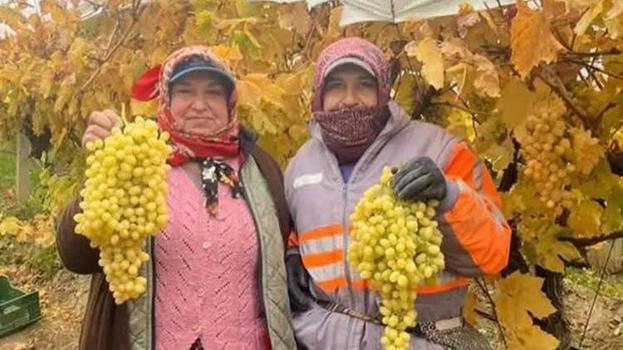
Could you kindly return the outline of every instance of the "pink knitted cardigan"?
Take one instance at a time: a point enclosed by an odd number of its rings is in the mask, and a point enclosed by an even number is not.
[[[233,199],[229,187],[219,184],[219,210],[216,216],[211,216],[203,206],[203,194],[181,167],[173,167],[167,180],[169,187],[167,202],[169,213],[169,224],[156,238],[154,251],[155,271],[155,314],[156,350],[178,349],[186,350],[199,338],[205,349],[269,349],[265,320],[260,313],[260,301],[258,293],[257,264],[258,255],[256,232],[253,219],[243,198]],[[229,164],[238,170],[238,161]]]

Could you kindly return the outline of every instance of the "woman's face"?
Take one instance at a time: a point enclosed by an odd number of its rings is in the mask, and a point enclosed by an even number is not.
[[[323,111],[332,111],[352,107],[375,107],[378,103],[378,87],[377,80],[364,69],[353,64],[345,64],[336,68],[325,78],[323,92]]]
[[[183,131],[202,135],[211,136],[226,126],[230,120],[228,105],[228,93],[223,85],[215,76],[208,72],[193,72],[185,76],[178,81],[174,83],[171,89],[171,101],[170,110],[175,122],[176,127]]]

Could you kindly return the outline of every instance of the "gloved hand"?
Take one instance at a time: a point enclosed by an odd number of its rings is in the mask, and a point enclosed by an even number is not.
[[[392,187],[397,196],[401,199],[406,200],[414,200],[425,201],[431,199],[442,200],[445,196],[447,191],[445,179],[442,173],[433,160],[427,157],[420,157],[409,162],[404,166],[398,169],[398,172],[393,176],[392,183]]]
[[[290,298],[290,300],[293,311],[301,312],[309,309],[311,301],[311,297],[306,293],[309,289],[309,276],[303,265],[299,254],[294,254],[287,257],[285,262],[287,274],[288,291]]]

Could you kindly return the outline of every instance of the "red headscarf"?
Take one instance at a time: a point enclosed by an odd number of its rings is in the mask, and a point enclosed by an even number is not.
[[[157,116],[157,122],[162,131],[167,131],[171,136],[170,142],[174,149],[168,160],[171,165],[179,165],[194,159],[213,158],[229,158],[240,154],[239,133],[240,127],[235,114],[235,109],[237,98],[235,87],[231,91],[228,102],[229,121],[227,125],[210,136],[201,135],[191,132],[187,132],[177,128],[169,108],[170,104],[170,90],[169,81],[175,68],[180,64],[194,57],[199,56],[214,67],[230,75],[231,71],[205,46],[188,46],[173,52],[165,61],[162,66],[154,67],[142,75],[134,84],[132,88],[132,97],[137,100],[146,101],[159,97],[160,104]]]

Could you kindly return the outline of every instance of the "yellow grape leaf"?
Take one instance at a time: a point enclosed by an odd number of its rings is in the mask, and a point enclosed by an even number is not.
[[[605,17],[606,20],[611,20],[620,15],[623,14],[623,0],[613,0],[613,3],[611,7],[608,11]]]
[[[230,35],[231,35],[234,30],[240,25],[248,23],[251,24],[257,24],[257,18],[253,17],[248,17],[244,18],[221,19],[216,22],[215,28],[224,31]]]
[[[529,74],[531,70],[541,62],[550,63],[557,59],[557,55],[560,45],[556,40],[551,32],[550,23],[543,11],[537,10],[531,10],[524,1],[518,0],[517,5],[518,12],[512,22],[511,29],[511,48],[512,50],[511,61],[523,79]]]
[[[474,82],[474,87],[478,95],[483,97],[487,96],[492,97],[500,97],[500,85],[498,73],[495,65],[487,58],[481,55],[473,55],[471,59],[474,66],[477,67],[477,76],[478,76]]]
[[[611,232],[623,229],[623,220],[620,218],[623,218],[623,185],[618,184],[613,190],[610,196],[606,202],[606,207],[603,212],[601,220],[602,224],[601,230],[604,232]]]
[[[539,319],[545,318],[556,311],[551,302],[541,290],[543,283],[543,278],[533,276],[517,271],[499,281],[498,286],[499,295],[496,299],[497,304],[509,300],[515,305],[511,310],[505,309],[499,310],[500,315],[515,314],[515,315],[529,313]],[[523,303],[516,303],[519,299]]]
[[[58,1],[48,0],[41,0],[39,3],[41,7],[42,12],[49,14],[56,25],[65,25],[68,19],[68,12],[66,8],[61,7],[59,3],[63,3]]]
[[[463,309],[463,317],[466,322],[471,325],[475,326],[477,322],[477,315],[475,311],[478,301],[477,295],[473,291],[468,291],[465,298]]]
[[[218,45],[216,46],[211,46],[210,48],[213,54],[226,62],[228,66],[233,67],[237,66],[235,65],[244,58],[238,46],[229,47],[229,46]]]
[[[423,63],[422,74],[426,81],[435,88],[440,90],[444,85],[444,67],[442,54],[435,40],[430,38],[426,38],[416,43],[413,41],[404,46],[408,56],[412,57],[415,56],[419,61]]]
[[[604,25],[608,31],[609,36],[614,39],[618,38],[623,35],[623,16],[619,15],[617,17],[609,18],[605,18],[604,21]]]
[[[270,102],[279,105],[283,105],[283,100],[284,90],[280,87],[274,83],[274,81],[264,74],[253,73],[245,76],[244,79],[245,82],[252,84],[260,91],[261,98]]]
[[[288,96],[297,96],[301,94],[304,90],[308,88],[312,80],[310,74],[312,70],[306,69],[292,74],[288,73],[280,74],[276,79],[276,84],[282,89],[284,94]]]
[[[23,226],[21,221],[17,218],[13,216],[8,217],[4,218],[0,222],[0,236],[9,235],[13,236],[17,236],[21,230]]]
[[[590,7],[588,11],[586,11],[577,23],[573,31],[578,35],[582,35],[593,21],[603,10],[603,1],[595,1]]]
[[[465,38],[469,29],[479,22],[480,22],[480,17],[478,12],[474,11],[469,4],[464,3],[459,5],[460,9],[456,20],[458,33],[461,38]]]
[[[405,72],[398,78],[399,80],[396,92],[394,99],[398,104],[398,105],[404,109],[406,113],[410,115],[413,110],[413,94],[415,86],[417,82],[415,77],[410,74]]]
[[[535,245],[536,263],[546,269],[551,271],[560,273],[564,272],[564,261],[573,261],[582,258],[576,247],[571,242],[561,241],[558,238],[569,231],[550,222],[544,222],[539,231],[535,233],[535,241],[530,242]]]
[[[612,191],[618,184],[618,177],[612,173],[607,159],[604,157],[599,161],[588,179],[581,181],[578,188],[586,197],[591,198],[607,199],[611,195]]]
[[[337,6],[331,10],[329,19],[329,23],[326,34],[327,39],[332,40],[339,37],[341,34],[341,28],[339,24],[340,23],[343,7],[341,6]]]
[[[453,66],[448,68],[445,73],[449,81],[457,83],[457,90],[459,95],[461,95],[465,86],[467,80],[468,66],[466,63],[461,62]]]
[[[531,112],[532,107],[536,98],[535,94],[528,89],[525,84],[517,79],[510,79],[501,91],[501,95],[497,102],[497,109],[502,112],[501,119],[509,130],[513,129],[517,126],[523,124]]]
[[[459,60],[464,58],[470,56],[471,54],[466,46],[464,41],[457,38],[451,38],[445,41],[440,44],[440,48],[442,53],[446,59],[455,59]]]
[[[564,16],[567,11],[565,4],[559,0],[542,0],[542,7],[548,19],[553,19]]]
[[[290,30],[294,29],[295,32],[300,35],[305,35],[310,30],[312,22],[305,3],[301,2],[296,3],[280,5],[278,12],[279,20],[279,26],[283,29]]]
[[[508,349],[513,350],[525,349],[554,350],[558,345],[558,340],[532,323],[531,315],[540,319],[548,316],[556,311],[551,302],[541,290],[544,279],[521,273],[517,271],[503,279],[498,284],[499,293],[495,301],[496,312],[503,327],[507,341]]]
[[[507,350],[542,350],[557,349],[559,342],[554,336],[544,331],[539,327],[535,325],[527,326],[515,323],[512,330],[512,333],[507,334]],[[509,328],[508,327],[504,327],[505,331]]]
[[[155,99],[151,101],[147,101],[145,102],[131,99],[130,104],[130,108],[131,114],[136,116],[138,115],[147,117],[151,117],[156,115],[159,107],[159,100]]]
[[[307,130],[303,124],[299,125],[295,124],[288,129],[288,135],[294,140],[302,140],[306,138],[307,138]]]
[[[603,208],[597,203],[591,200],[584,200],[572,208],[567,221],[568,226],[576,232],[578,236],[590,237],[596,234],[600,233],[601,219]]]
[[[569,11],[574,10],[580,13],[584,12],[590,6],[597,1],[602,1],[600,0],[562,0],[565,4],[568,12]]]
[[[5,5],[5,6],[0,5],[0,21],[5,23],[14,30],[17,30],[20,26],[22,24],[26,21],[26,19],[23,14],[16,10],[12,9]]]
[[[447,131],[461,139],[472,140],[474,136],[473,123],[472,125],[471,115],[465,111],[453,108],[448,113],[446,117],[447,123],[446,127]]]
[[[599,144],[599,140],[592,137],[590,131],[579,128],[573,128],[569,131],[572,136],[572,144],[574,156],[574,162],[576,167],[582,174],[586,175],[590,174],[593,169],[597,164],[603,155],[604,151],[603,147]]]
[[[236,82],[236,86],[238,97],[239,95],[238,104],[239,106],[244,105],[259,105],[262,95],[262,89],[253,82],[242,78]]]
[[[479,152],[481,156],[491,161],[493,169],[497,172],[500,172],[506,169],[511,162],[513,157],[514,150],[512,142],[510,138],[506,138],[502,144],[492,143],[490,147],[483,152]]]

